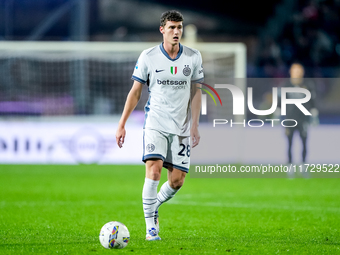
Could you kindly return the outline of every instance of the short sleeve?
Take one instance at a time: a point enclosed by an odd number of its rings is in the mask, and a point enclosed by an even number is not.
[[[199,51],[197,51],[197,57],[195,61],[195,65],[193,73],[192,78],[191,77],[192,82],[203,82],[204,78],[204,74],[203,69],[202,59],[201,55]]]
[[[131,79],[135,80],[143,84],[144,84],[147,82],[148,78],[148,72],[146,54],[144,50],[139,57],[134,69],[134,71]]]

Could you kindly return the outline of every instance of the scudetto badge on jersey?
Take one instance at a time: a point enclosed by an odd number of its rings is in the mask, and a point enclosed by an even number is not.
[[[176,75],[177,73],[177,66],[171,66],[170,69],[171,74]]]

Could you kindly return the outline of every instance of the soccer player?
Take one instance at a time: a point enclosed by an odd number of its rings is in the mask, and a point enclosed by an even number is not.
[[[200,138],[198,130],[199,118],[201,103],[201,91],[195,87],[201,87],[199,82],[203,81],[203,76],[202,60],[200,52],[194,49],[184,46],[180,43],[183,31],[183,15],[177,11],[167,11],[161,15],[159,31],[163,36],[163,42],[159,45],[143,51],[136,64],[132,77],[133,85],[127,97],[125,105],[116,133],[117,146],[122,147],[126,135],[125,123],[139,101],[143,85],[148,85],[149,97],[145,107],[145,117],[143,133],[143,158],[146,168],[146,175],[142,193],[144,211],[146,226],[146,240],[160,240],[159,234],[158,208],[165,202],[172,198],[183,185],[185,177],[189,170],[191,147],[198,145]],[[161,175],[162,166],[168,169],[168,179],[161,187],[157,195],[157,189]]]
[[[299,123],[294,127],[289,127],[285,128],[285,133],[287,137],[288,141],[288,164],[292,163],[292,152],[293,136],[295,131],[299,132],[303,147],[302,152],[302,164],[306,163],[307,149],[307,145],[308,127],[311,121],[310,116],[305,115],[294,105],[288,104],[286,110],[286,118],[295,120]],[[304,79],[304,75],[305,71],[303,65],[295,61],[291,66],[289,72],[290,78],[285,85],[287,87],[299,87],[304,88],[310,91],[311,95],[311,99],[306,103],[304,105],[311,113],[314,120],[318,115],[318,111],[315,107],[315,100],[316,96],[315,89],[313,84],[310,80]],[[300,97],[299,93],[287,93],[287,99],[294,99]],[[305,172],[305,168],[302,168],[304,177],[309,177],[308,173]],[[288,172],[288,177],[294,177],[294,172]]]

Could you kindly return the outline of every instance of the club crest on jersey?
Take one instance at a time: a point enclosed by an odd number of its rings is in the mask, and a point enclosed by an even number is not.
[[[170,69],[171,74],[176,75],[177,73],[177,66],[171,66]]]
[[[146,150],[149,152],[153,152],[155,149],[155,145],[151,143],[146,146]]]
[[[190,70],[189,65],[185,65],[184,70],[183,68],[183,73],[185,76],[189,76],[191,73],[191,68]]]

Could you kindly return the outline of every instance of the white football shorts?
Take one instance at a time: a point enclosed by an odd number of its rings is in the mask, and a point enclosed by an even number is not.
[[[174,134],[170,134],[165,132],[151,129],[144,129],[143,136],[143,162],[145,162],[149,159],[161,159],[163,162],[163,167],[167,168],[172,167],[180,170],[185,172],[189,172],[190,160],[190,136],[179,136]]]

